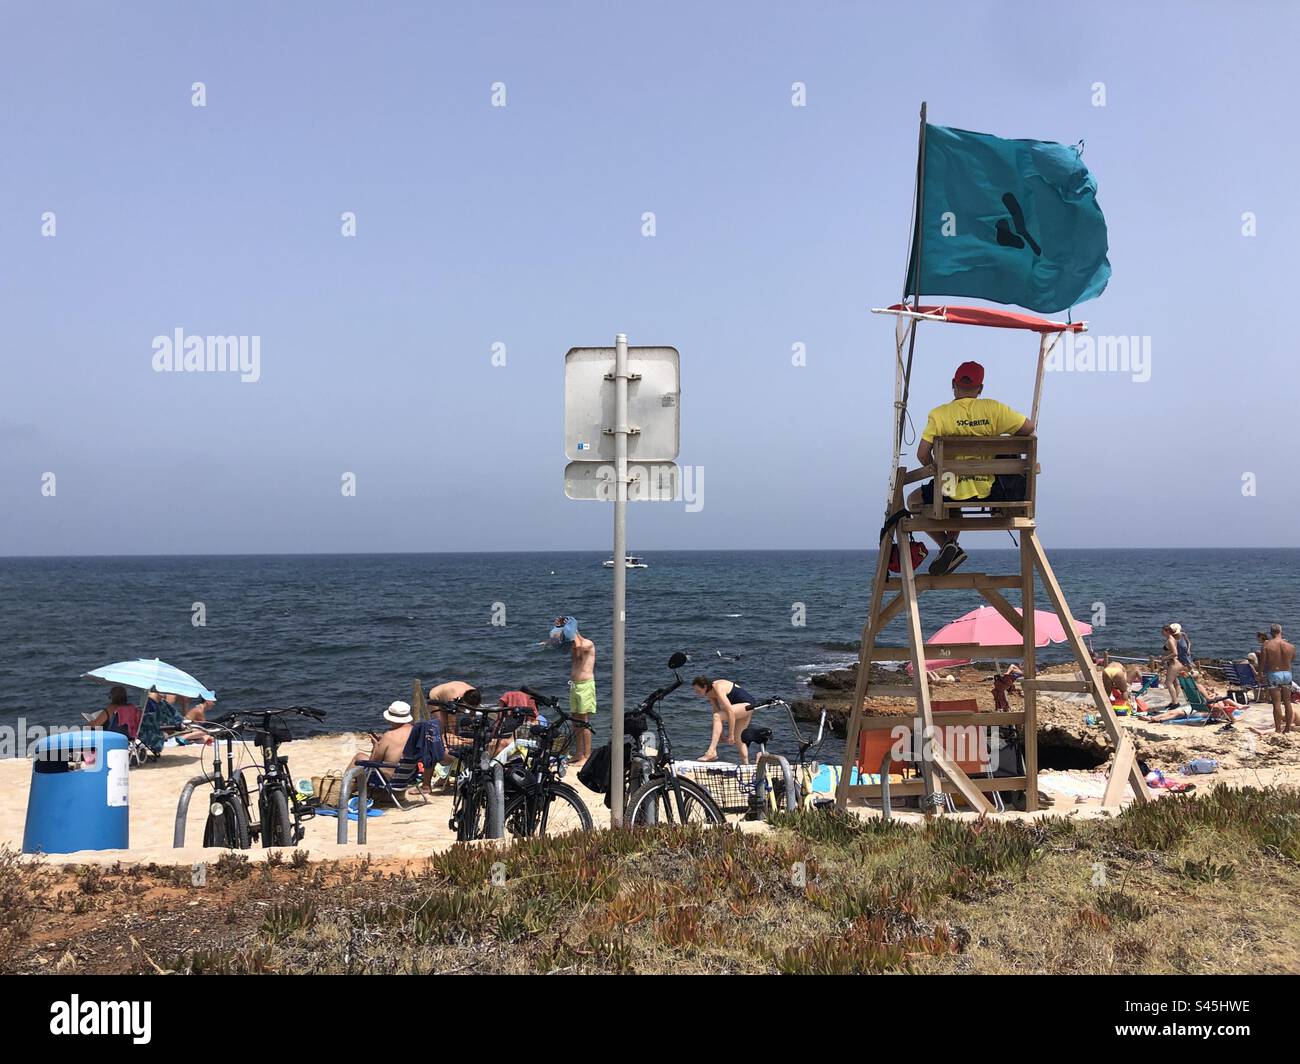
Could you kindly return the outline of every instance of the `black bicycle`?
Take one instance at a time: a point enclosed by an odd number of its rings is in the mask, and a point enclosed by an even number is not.
[[[523,685],[519,689],[546,710],[546,721],[530,724],[527,730],[528,738],[522,745],[526,756],[506,763],[504,824],[507,835],[517,837],[560,834],[594,828],[591,814],[577,791],[563,780],[568,752],[572,745],[575,728],[590,728],[589,723],[574,718],[559,708],[559,699],[542,695]]]
[[[678,671],[689,659],[679,651],[669,659],[668,666],[674,672],[675,682],[651,693],[629,717],[624,730],[633,737],[632,752],[627,771],[628,788],[635,788],[626,802],[624,823],[631,827],[668,823],[725,824],[725,815],[706,789],[676,772],[672,760],[671,744],[663,720],[655,706],[684,683]],[[654,724],[655,738],[653,747],[647,742],[648,731],[643,727],[646,719]]]
[[[298,799],[296,786],[289,771],[287,756],[280,754],[279,746],[293,738],[284,716],[293,714],[323,721],[325,713],[312,707],[296,706],[280,709],[245,711],[191,724],[194,729],[227,741],[226,771],[223,776],[219,744],[214,741],[212,784],[213,794],[204,835],[204,846],[246,849],[256,840],[265,847],[296,846],[305,835],[304,822],[315,815],[313,808]],[[243,774],[257,766],[235,770],[233,750],[235,741],[247,742],[249,735],[257,741],[262,762],[256,778],[258,819],[251,820],[251,794]]]
[[[499,738],[499,718],[501,714],[518,713],[513,707],[468,706],[458,700],[436,701],[428,703],[447,711],[454,726],[445,740],[448,754],[456,760],[453,806],[449,824],[458,841],[470,841],[488,837],[489,793],[494,786],[492,757],[490,751],[494,739]]]
[[[249,793],[243,774],[250,766],[243,770],[237,770],[234,763],[234,745],[243,738],[220,720],[190,722],[191,730],[203,732],[213,740],[213,757],[212,770],[209,776],[212,790],[203,838],[203,847],[230,849],[248,849],[251,845],[251,828],[248,815]],[[222,768],[221,741],[226,741],[226,764],[224,773]]]

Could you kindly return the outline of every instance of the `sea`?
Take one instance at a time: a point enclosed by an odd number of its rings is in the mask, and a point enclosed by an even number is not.
[[[185,670],[218,693],[218,711],[309,704],[327,712],[324,725],[295,725],[298,734],[379,729],[388,703],[411,699],[414,683],[468,680],[490,697],[522,685],[567,699],[568,655],[542,645],[556,615],[572,615],[597,646],[597,742],[609,732],[612,570],[602,566],[607,554],[587,552],[362,555],[0,558],[0,726],[78,724],[80,711],[101,709],[106,691],[81,674],[116,660],[157,657]],[[683,686],[662,705],[676,755],[693,757],[706,749],[710,725],[706,703],[688,688],[694,675],[737,680],[758,697],[807,698],[810,676],[853,663],[866,614],[874,551],[664,551],[644,554],[648,568],[627,571],[626,698],[629,707],[672,678],[666,660],[677,649],[690,655]],[[1300,632],[1300,550],[1110,549],[1053,551],[1050,559],[1076,618],[1093,624],[1092,648],[1137,659],[1160,652],[1162,625],[1177,620],[1191,636],[1197,658],[1239,658],[1255,648],[1255,633],[1274,621]],[[926,634],[982,603],[976,592],[929,592],[921,601]],[[971,551],[968,571],[1015,572],[1014,551]],[[776,733],[770,749],[793,754],[791,723],[775,711],[765,721]],[[1063,648],[1051,647],[1041,655],[1064,660]],[[887,642],[904,641],[897,620]],[[839,757],[833,741],[823,756]]]

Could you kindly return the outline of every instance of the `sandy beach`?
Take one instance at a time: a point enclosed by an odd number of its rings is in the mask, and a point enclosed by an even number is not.
[[[1271,707],[1251,703],[1229,732],[1220,725],[1156,724],[1125,716],[1120,722],[1135,738],[1139,757],[1171,779],[1194,783],[1199,792],[1222,786],[1300,785],[1300,742],[1295,737],[1255,733],[1251,727],[1271,728]],[[57,863],[191,863],[214,858],[216,851],[200,846],[207,809],[200,787],[189,807],[185,848],[172,847],[177,800],[186,781],[207,769],[211,756],[196,746],[167,747],[160,759],[130,771],[130,850],[85,851],[46,858]],[[1039,697],[1040,744],[1056,749],[1093,750],[1098,764],[1089,768],[1045,768],[1038,778],[1044,808],[1037,815],[1107,816],[1101,807],[1108,743],[1100,727],[1085,722],[1092,705],[1084,696]],[[456,840],[448,825],[452,801],[448,794],[434,793],[427,802],[404,810],[388,807],[369,820],[367,846],[356,844],[356,821],[349,822],[349,844],[337,845],[337,818],[319,815],[308,822],[301,847],[313,861],[368,855],[377,858],[420,858],[449,847]],[[294,778],[317,776],[345,767],[355,753],[369,751],[369,739],[355,732],[296,740],[285,746]],[[0,845],[21,848],[31,769],[27,759],[0,760],[0,792],[8,797],[0,808]],[[989,700],[989,685],[978,670],[962,669],[945,688],[945,694]],[[607,827],[610,819],[601,795],[583,788],[572,771],[565,780],[579,789],[598,828]],[[1194,758],[1209,758],[1219,763],[1213,774],[1184,775],[1181,769]],[[1154,709],[1165,703],[1162,691],[1147,692]],[[880,703],[881,712],[904,711],[901,704]],[[902,820],[920,821],[919,813],[896,812]],[[246,852],[255,861],[268,852],[256,847]],[[1015,820],[1029,815],[1010,811],[1001,815]],[[872,817],[879,813],[864,808],[859,814]]]
[[[211,754],[196,746],[166,747],[159,760],[130,770],[130,849],[126,851],[88,851],[48,858],[56,861],[190,863],[215,857],[216,851],[200,846],[207,810],[202,788],[196,789],[187,818],[186,845],[182,850],[172,847],[178,798],[187,780],[209,769]],[[372,854],[387,857],[422,857],[451,845],[456,840],[448,825],[452,802],[450,795],[434,793],[425,805],[418,802],[405,811],[384,806],[383,815],[369,818],[367,847],[356,846],[356,821],[349,821],[349,845],[337,845],[338,818],[318,815],[306,823],[306,834],[300,846],[314,861]],[[356,752],[369,753],[370,743],[368,736],[349,733],[295,740],[283,747],[295,779],[344,769]],[[31,769],[31,762],[17,758],[0,761],[0,792],[8,796],[0,813],[0,845],[21,848]],[[565,781],[579,788],[597,826],[607,826],[609,817],[601,796],[584,789],[571,772]],[[255,861],[267,851],[256,847],[245,852]]]

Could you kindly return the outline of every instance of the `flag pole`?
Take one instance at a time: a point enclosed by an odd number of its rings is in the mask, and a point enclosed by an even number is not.
[[[911,253],[908,258],[908,267],[901,303],[906,304],[908,296],[912,296],[914,313],[919,311],[919,294],[922,259],[922,222],[924,203],[924,177],[927,113],[927,103],[923,99],[920,109],[917,170],[915,199],[916,205],[912,237]],[[903,375],[901,397],[895,430],[894,469],[890,479],[890,495],[886,502],[886,519],[890,515],[896,478],[898,474],[899,462],[906,419],[916,335],[919,319],[914,318],[910,324],[906,365]]]

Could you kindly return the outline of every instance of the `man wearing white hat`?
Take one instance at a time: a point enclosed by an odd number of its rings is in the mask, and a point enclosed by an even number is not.
[[[372,736],[373,744],[370,753],[364,756],[359,753],[353,757],[352,765],[360,761],[373,761],[395,765],[399,762],[404,751],[413,725],[412,709],[408,702],[394,700],[383,714],[384,719],[388,722],[388,728],[382,735]],[[385,776],[391,776],[392,769],[383,769]]]

